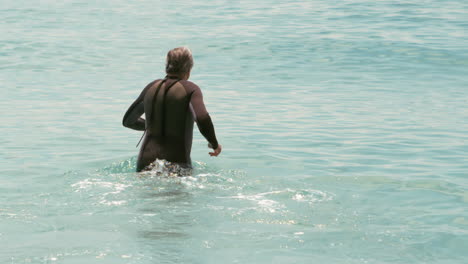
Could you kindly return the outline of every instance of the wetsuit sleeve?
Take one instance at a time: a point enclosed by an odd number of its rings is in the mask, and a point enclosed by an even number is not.
[[[212,146],[214,150],[219,146],[216,137],[214,127],[210,116],[207,111],[203,101],[203,96],[200,88],[196,87],[196,88],[192,94],[190,102],[194,113],[196,122],[200,132],[208,141]]]
[[[128,109],[123,118],[122,125],[131,129],[138,130],[142,131],[145,130],[145,121],[141,116],[144,112],[144,105],[143,100],[145,95],[147,91],[156,81],[153,81],[145,87],[139,96],[132,104]]]

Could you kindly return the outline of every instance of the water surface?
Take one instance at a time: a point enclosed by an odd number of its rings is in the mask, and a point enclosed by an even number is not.
[[[0,263],[220,263],[465,263],[468,240],[468,110],[468,53],[467,49],[468,5],[465,1],[367,1],[191,1],[96,1],[0,1],[0,82],[1,86],[0,191]],[[224,151],[218,159],[209,157],[205,141],[196,130],[192,155],[195,167],[194,176],[183,178],[161,177],[134,174],[137,151],[134,147],[141,134],[121,127],[122,115],[147,83],[163,76],[165,55],[168,50],[181,45],[188,45],[194,53],[195,64],[191,79],[201,87]]]

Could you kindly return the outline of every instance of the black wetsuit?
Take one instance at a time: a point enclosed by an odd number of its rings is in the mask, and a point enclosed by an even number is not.
[[[165,79],[153,81],[145,87],[140,95],[130,107],[125,114],[123,120],[123,125],[129,128],[142,131],[146,129],[146,133],[139,154],[137,164],[137,171],[141,171],[156,159],[164,159],[168,161],[176,163],[183,167],[191,167],[191,160],[190,156],[192,143],[193,129],[193,124],[196,120],[199,130],[215,150],[218,146],[213,124],[204,104],[202,92],[198,86],[191,82],[186,80],[180,80],[174,77],[166,76]],[[145,119],[140,118],[143,113],[145,114]]]

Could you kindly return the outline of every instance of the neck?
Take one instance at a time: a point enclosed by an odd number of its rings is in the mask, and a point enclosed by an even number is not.
[[[172,74],[167,74],[167,78],[176,78],[182,80],[188,80],[190,75],[188,74],[178,74],[180,75]]]

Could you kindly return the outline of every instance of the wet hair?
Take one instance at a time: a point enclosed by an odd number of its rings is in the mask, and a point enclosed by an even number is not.
[[[176,75],[184,74],[190,72],[193,66],[193,59],[191,51],[186,47],[179,47],[171,50],[167,53],[166,62],[166,73]]]

